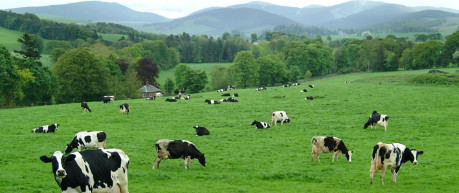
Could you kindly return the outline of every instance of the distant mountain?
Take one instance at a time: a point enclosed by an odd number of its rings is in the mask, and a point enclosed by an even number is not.
[[[197,34],[201,34],[220,35],[225,32],[230,32],[235,31],[250,33],[257,33],[262,31],[271,30],[276,26],[281,25],[289,25],[298,24],[297,22],[282,16],[257,9],[247,8],[219,8],[215,9],[211,9],[207,11],[195,13],[185,17],[162,23],[154,23],[149,25],[145,25],[145,27],[152,27],[157,32],[182,30],[183,29],[187,29],[188,33]]]
[[[36,7],[24,7],[20,8],[8,9],[17,13],[24,13],[26,12],[33,13],[39,16],[43,15],[48,16],[52,16],[78,19],[94,21],[95,22],[99,21],[120,22],[120,23],[127,22],[160,22],[169,21],[170,19],[164,17],[157,14],[144,12],[138,12],[117,3],[104,2],[98,1],[86,1],[82,2],[72,3],[60,5],[55,5]]]

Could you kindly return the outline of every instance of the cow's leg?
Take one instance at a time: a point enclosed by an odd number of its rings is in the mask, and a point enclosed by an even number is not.
[[[318,162],[320,162],[320,154],[318,152],[316,155]]]
[[[337,157],[337,152],[333,152],[332,161],[333,163],[335,160],[336,155]]]
[[[384,178],[383,180],[386,170],[386,169],[384,166],[381,171],[380,178],[382,186],[383,184],[384,186],[384,180],[383,182]]]
[[[153,171],[157,165],[159,169],[160,168],[160,164],[161,160],[158,156],[155,160],[154,164],[152,168]]]
[[[184,157],[184,161],[185,169],[187,169],[188,165],[188,157]]]
[[[396,169],[393,169],[391,170],[392,174],[392,180],[395,184],[396,183],[397,171],[394,170]]]
[[[373,179],[374,173],[378,172],[377,171],[376,166],[376,164],[374,160],[371,161],[370,176],[370,184],[373,184]]]
[[[315,154],[314,150],[312,150],[311,155],[312,161],[314,161]]]

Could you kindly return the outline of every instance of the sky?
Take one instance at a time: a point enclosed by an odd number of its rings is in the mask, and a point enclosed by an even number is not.
[[[125,6],[136,11],[155,13],[168,18],[177,18],[186,16],[196,11],[210,7],[224,7],[237,4],[242,4],[250,2],[255,0],[226,0],[222,1],[216,0],[100,0],[98,1],[111,2],[115,2]],[[84,0],[0,0],[0,9],[4,9],[24,7],[39,6],[57,5],[77,2],[86,1]],[[455,0],[377,0],[382,2],[399,4],[409,6],[426,6],[450,8],[459,10],[459,1]],[[260,1],[283,6],[299,7],[299,8],[311,5],[333,6],[350,0],[257,0]],[[359,0],[365,3],[366,0]]]

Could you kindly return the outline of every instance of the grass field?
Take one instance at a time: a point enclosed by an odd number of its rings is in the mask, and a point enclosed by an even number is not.
[[[273,87],[258,92],[253,89],[238,89],[229,93],[237,92],[240,96],[238,103],[225,103],[218,105],[204,104],[204,99],[221,99],[221,93],[214,92],[191,94],[191,100],[174,103],[165,102],[165,97],[152,101],[141,100],[117,101],[107,104],[97,101],[88,103],[94,112],[83,114],[78,103],[11,109],[0,109],[2,132],[0,163],[0,192],[32,193],[47,192],[60,192],[51,172],[51,165],[43,163],[39,160],[40,155],[49,155],[58,150],[63,151],[76,132],[86,130],[101,130],[107,132],[107,148],[120,148],[130,156],[129,175],[129,192],[369,192],[458,192],[459,169],[458,140],[459,86],[421,85],[406,83],[406,79],[429,70],[377,73],[359,73],[325,78],[303,83],[299,86],[287,88]],[[369,173],[372,148],[379,141],[387,143],[399,142],[425,152],[418,158],[419,164],[414,167],[410,162],[405,164],[400,171],[395,184],[391,182],[391,172],[386,172],[385,185],[369,183]],[[183,160],[164,160],[160,169],[151,170],[155,157],[154,144],[157,139],[171,139],[184,139],[192,141],[200,151],[206,154],[207,167],[202,167],[196,159],[191,162],[191,169],[185,170]],[[352,163],[348,163],[342,155],[337,162],[331,163],[331,154],[322,154],[320,163],[311,161],[311,137],[320,135],[341,137],[349,149],[354,151]],[[269,121],[271,112],[277,110],[285,110],[293,122],[263,130],[258,130],[249,124],[254,120]],[[380,127],[376,129],[361,129],[373,110],[390,115],[388,131]],[[33,127],[59,122],[59,130],[53,134],[39,134],[30,132]],[[206,127],[212,132],[210,136],[196,137],[193,128],[196,124]],[[131,115],[120,115],[118,106],[127,101],[131,107]],[[298,92],[308,84],[314,84],[317,88],[309,89],[307,93]],[[304,100],[305,96],[315,96],[313,101]],[[441,69],[452,73],[457,69]],[[379,183],[379,172],[375,177]]]

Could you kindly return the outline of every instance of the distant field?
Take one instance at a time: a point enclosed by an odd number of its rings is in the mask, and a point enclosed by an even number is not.
[[[17,40],[21,37],[23,33],[16,31],[10,30],[6,28],[0,27],[0,44],[1,44],[11,51],[20,49],[20,45]]]
[[[114,42],[117,41],[123,36],[126,38],[128,37],[126,35],[118,34],[107,34],[99,33],[100,37],[101,35],[103,39],[106,40]]]
[[[231,92],[240,94],[239,103],[225,103],[218,105],[204,104],[205,99],[221,99],[221,93],[211,92],[192,94],[189,101],[181,100],[175,103],[164,102],[165,98],[158,98],[154,101],[139,100],[117,100],[113,103],[104,104],[100,101],[88,102],[94,112],[82,113],[79,103],[11,109],[0,109],[2,132],[0,164],[0,192],[33,193],[60,192],[51,172],[51,165],[43,163],[39,160],[40,155],[49,155],[58,150],[63,151],[76,132],[86,130],[101,130],[107,132],[107,148],[120,148],[130,156],[129,172],[129,192],[135,192],[235,192],[386,192],[409,193],[414,192],[439,193],[459,191],[457,169],[459,165],[459,146],[455,145],[459,139],[458,120],[459,100],[459,86],[420,85],[407,83],[406,79],[424,73],[429,70],[376,73],[356,73],[325,78],[303,83],[299,86],[287,88],[269,86],[265,92],[252,89],[237,89]],[[379,184],[379,173],[375,175],[376,182],[373,186],[369,184],[370,159],[373,146],[379,141],[388,143],[399,142],[425,152],[419,158],[417,167],[408,162],[401,168],[395,184],[391,182],[390,170],[386,172],[385,185]],[[200,151],[206,154],[207,167],[202,167],[196,159],[191,162],[191,169],[185,170],[183,160],[163,160],[160,169],[151,170],[156,154],[154,147],[155,140],[166,139],[184,139],[192,141]],[[337,162],[331,163],[331,154],[321,154],[321,162],[311,162],[311,137],[320,135],[341,137],[349,149],[354,151],[352,163],[347,163],[342,154]],[[285,110],[292,121],[288,124],[280,125],[264,130],[258,130],[249,124],[254,120],[269,121],[271,112],[277,110]],[[376,129],[361,129],[373,110],[390,115],[388,131],[380,127]],[[53,134],[38,134],[30,132],[33,127],[59,122],[59,130]],[[196,137],[193,128],[196,124],[206,127],[212,132],[210,136]],[[131,115],[119,115],[119,104],[127,102],[131,105]],[[305,101],[304,96],[313,96],[315,100]],[[315,89],[306,88],[306,84],[315,84]],[[454,73],[457,68],[442,69]],[[305,93],[298,92],[305,88],[309,90]]]

